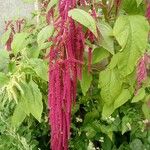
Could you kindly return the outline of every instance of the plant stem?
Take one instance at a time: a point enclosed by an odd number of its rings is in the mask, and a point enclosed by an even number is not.
[[[107,8],[107,0],[102,0],[103,7],[102,8],[102,9],[104,16],[106,22],[109,22]]]

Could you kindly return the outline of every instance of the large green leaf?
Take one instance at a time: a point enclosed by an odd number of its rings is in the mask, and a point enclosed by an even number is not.
[[[102,36],[101,38],[101,42],[100,45],[101,45],[107,50],[111,53],[114,54],[114,42],[112,37],[113,33],[113,31],[110,25],[104,22],[99,22],[98,24],[98,28]]]
[[[26,47],[27,44],[26,39],[28,37],[28,33],[22,32],[23,33],[18,33],[14,35],[14,38],[12,44],[12,48],[13,52],[15,55],[19,52]]]
[[[114,103],[114,109],[117,109],[118,108],[127,102],[131,97],[131,95],[128,89],[123,89],[122,91],[116,99]]]
[[[120,16],[117,20],[114,27],[114,31],[113,32],[116,39],[122,48],[122,50],[120,53],[120,58],[118,62],[118,67],[120,71],[121,69],[122,74],[125,76],[131,73],[136,65],[138,60],[145,51],[146,50],[148,38],[149,26],[148,22],[147,22],[145,17],[138,15],[134,15],[130,16]]]
[[[54,32],[54,27],[51,25],[49,25],[45,27],[38,33],[37,40],[39,46],[40,48],[40,45],[44,43],[44,42],[48,40],[48,38],[52,36]]]
[[[98,63],[102,61],[104,59],[110,56],[110,53],[106,50],[103,48],[95,48],[92,55],[92,64]]]
[[[120,92],[113,100],[112,98],[112,103],[104,103],[102,114],[102,117],[105,117],[103,118],[108,117],[115,111],[115,110],[127,102],[131,97],[131,95],[128,89],[124,89],[121,91]]]
[[[41,117],[43,110],[42,95],[39,89],[37,84],[35,82],[31,81],[31,82],[27,84],[27,83],[22,86],[23,90],[24,90],[24,94],[22,95],[21,100],[23,101],[24,107],[22,108],[24,112],[28,115],[31,113],[39,122],[41,121]]]
[[[30,92],[32,93],[32,97],[30,97],[30,101],[28,97],[29,102],[29,106],[31,114],[40,122],[42,113],[43,111],[43,110],[42,95],[39,89],[37,84],[34,83],[36,82],[31,81],[29,84]]]
[[[102,114],[102,118],[106,118],[110,116],[114,111],[114,106],[115,105],[111,104],[110,105],[104,104]]]
[[[86,95],[86,93],[90,87],[92,79],[92,76],[89,72],[88,74],[88,70],[89,69],[85,68],[83,70],[82,76],[82,80],[80,82],[81,87],[82,91],[83,94]]]
[[[13,115],[11,119],[12,126],[15,127],[19,127],[22,123],[24,120],[26,116],[26,115],[23,109],[24,107],[22,101],[18,103],[14,111]]]
[[[102,71],[99,76],[99,86],[101,89],[101,96],[105,104],[106,103],[107,105],[111,105],[114,102],[115,98],[119,95],[121,90],[122,84],[119,78],[118,73],[116,69],[112,70],[107,69],[103,71]]]
[[[96,23],[93,17],[88,13],[83,10],[79,9],[73,9],[69,11],[69,16],[72,18],[76,21],[80,23],[86,27],[97,37],[97,32]]]
[[[29,63],[38,76],[42,79],[46,81],[48,81],[48,64],[41,59],[32,58],[34,59],[30,59],[29,62]]]

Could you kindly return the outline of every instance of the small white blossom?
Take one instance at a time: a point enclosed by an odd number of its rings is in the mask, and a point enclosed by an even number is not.
[[[78,122],[82,122],[84,120],[80,119],[82,118],[76,117],[76,121]]]

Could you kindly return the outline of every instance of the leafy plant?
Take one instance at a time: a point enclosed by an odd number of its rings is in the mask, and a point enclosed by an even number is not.
[[[48,150],[51,144],[51,149],[64,150],[68,149],[75,150],[96,150],[100,149],[107,150],[121,150],[150,149],[150,134],[149,130],[150,108],[150,90],[149,67],[150,60],[149,49],[149,27],[150,11],[149,2],[140,0],[117,0],[111,1],[107,0],[87,1],[48,0],[40,2],[41,8],[38,12],[34,12],[31,20],[20,19],[7,22],[5,33],[2,35],[1,40],[2,49],[0,51],[0,149],[25,150]],[[28,2],[34,2],[29,0]]]

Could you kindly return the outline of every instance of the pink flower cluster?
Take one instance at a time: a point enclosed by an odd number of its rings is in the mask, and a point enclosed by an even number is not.
[[[147,54],[146,54],[141,58],[140,59],[137,66],[137,85],[135,93],[136,95],[138,91],[141,87],[144,80],[146,80],[147,76],[147,66],[150,62],[150,56]]]
[[[71,108],[74,102],[75,104],[76,94],[77,78],[81,79],[82,71],[83,60],[84,42],[85,41],[84,34],[82,30],[82,26],[79,24],[75,24],[74,20],[68,16],[68,11],[71,9],[76,7],[77,1],[75,0],[59,0],[59,17],[54,20],[52,17],[55,29],[57,31],[57,35],[52,39],[54,44],[50,49],[49,78],[49,93],[48,97],[49,101],[49,107],[50,111],[49,115],[51,128],[51,150],[68,150],[68,140],[70,136],[71,111]],[[85,1],[83,0],[79,3],[84,5]],[[50,17],[49,19],[50,14],[48,14],[48,24],[50,21]],[[54,10],[50,10],[49,13],[53,11]]]

